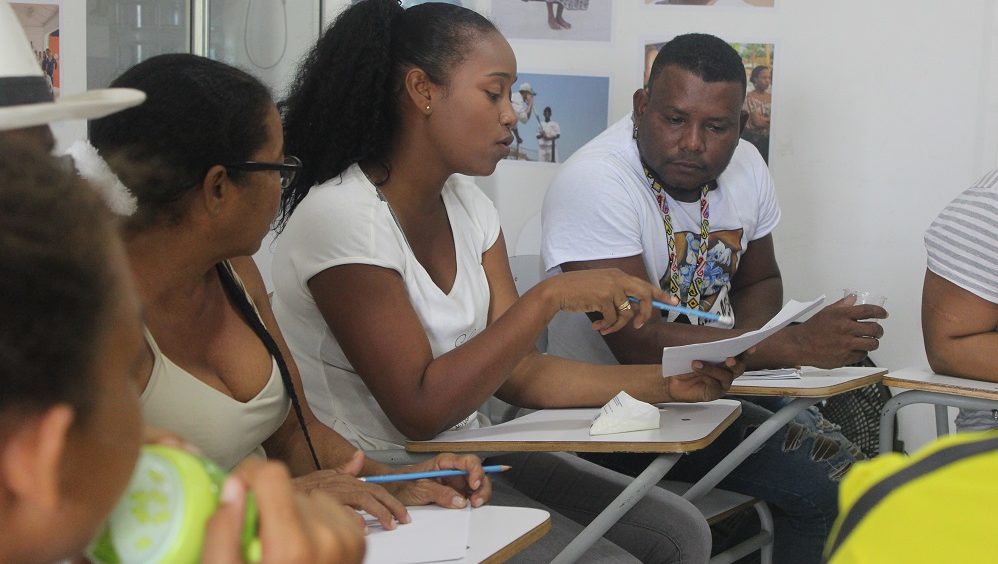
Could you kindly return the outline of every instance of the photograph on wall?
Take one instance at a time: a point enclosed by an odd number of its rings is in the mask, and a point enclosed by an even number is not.
[[[60,89],[61,60],[60,55],[60,7],[58,2],[20,2],[15,0],[10,3],[25,32],[40,66],[55,96],[58,97]]]
[[[645,0],[645,5],[668,6],[707,6],[749,8],[764,7],[773,8],[775,0]]]
[[[416,5],[423,4],[429,2],[437,2],[466,7],[473,7],[468,5],[467,5],[461,0],[402,0],[401,5],[402,7],[407,9]],[[351,4],[357,4],[362,0],[351,0]]]
[[[552,163],[564,162],[570,155],[606,128],[609,102],[609,77],[520,73],[517,82],[513,87],[512,99],[517,121],[513,129],[514,141],[508,159],[513,160]]]
[[[610,41],[612,8],[610,1],[603,0],[493,0],[491,8],[491,18],[506,38],[597,41]]]
[[[747,88],[743,114],[748,117],[741,137],[752,143],[759,151],[765,161],[769,162],[771,105],[771,90],[773,82],[773,69],[774,43],[736,43],[730,44],[741,56],[746,71]],[[649,43],[645,45],[643,84],[647,86],[648,77],[657,54],[665,42]]]

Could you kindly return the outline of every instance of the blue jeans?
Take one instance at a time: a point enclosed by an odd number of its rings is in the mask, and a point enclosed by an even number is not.
[[[769,439],[720,483],[719,487],[765,500],[773,511],[775,524],[774,560],[778,563],[801,564],[821,562],[822,548],[837,515],[838,483],[855,461],[864,458],[860,450],[843,436],[838,427],[824,419],[814,407],[803,412]],[[667,479],[695,482],[705,474],[785,402],[780,398],[736,398],[742,403],[742,415],[707,448],[684,456],[668,474]],[[621,472],[636,475],[650,463],[652,456],[615,454],[586,457]]]
[[[513,468],[504,474],[493,477],[493,504],[541,508],[551,512],[552,528],[548,534],[514,558],[514,562],[549,562],[631,483],[631,479],[570,454],[533,452],[505,454],[489,458],[488,464],[508,464]],[[581,562],[620,563],[702,564],[709,559],[711,544],[710,531],[701,514],[691,503],[663,489],[654,488],[620,519],[582,558]]]

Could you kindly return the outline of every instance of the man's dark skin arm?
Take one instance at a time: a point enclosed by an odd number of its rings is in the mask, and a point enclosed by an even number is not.
[[[764,325],[782,306],[782,281],[775,258],[772,236],[768,235],[750,243],[741,257],[732,285],[731,297],[736,319],[736,328],[728,329],[666,322],[663,318],[655,317],[639,329],[628,327],[604,338],[617,360],[623,364],[657,363],[661,361],[662,347],[712,341],[732,337]],[[859,361],[870,351],[878,348],[883,329],[879,324],[857,320],[886,317],[886,309],[871,305],[852,306],[852,301],[843,300],[826,307],[803,324],[785,328],[756,346],[755,352],[744,359],[748,370],[803,365],[831,368]],[[636,277],[648,278],[641,254],[630,257],[566,263],[560,265],[563,271],[603,268],[617,268]]]
[[[739,259],[737,270],[731,282],[730,297],[735,316],[735,329],[752,330],[760,328],[782,308],[783,300],[782,278],[775,256],[772,234],[748,243],[745,251]]]

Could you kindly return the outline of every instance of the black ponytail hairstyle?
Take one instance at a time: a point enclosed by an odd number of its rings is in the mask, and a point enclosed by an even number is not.
[[[291,188],[283,192],[277,231],[281,231],[296,207],[313,186],[337,176],[358,160],[385,158],[399,125],[399,100],[404,72],[413,67],[423,70],[434,83],[446,86],[452,71],[463,59],[468,41],[482,34],[498,31],[489,20],[469,9],[445,3],[426,3],[404,10],[397,0],[362,0],[341,13],[302,62],[286,100],[282,103],[286,152],[300,157],[304,165]]]

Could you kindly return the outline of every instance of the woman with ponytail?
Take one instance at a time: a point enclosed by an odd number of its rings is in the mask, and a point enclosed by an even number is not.
[[[344,10],[302,63],[285,104],[285,144],[305,163],[295,183],[283,196],[274,269],[274,310],[300,368],[307,399],[317,417],[361,448],[396,449],[408,439],[429,439],[445,430],[487,424],[476,409],[494,394],[515,405],[532,408],[600,406],[622,390],[647,402],[702,401],[718,398],[743,366],[732,359],[721,365],[699,364],[692,374],[663,380],[658,366],[593,366],[539,354],[533,345],[554,314],[559,310],[602,313],[593,328],[607,334],[629,323],[640,325],[652,315],[651,300],[674,301],[660,289],[616,270],[564,274],[547,279],[518,298],[496,210],[482,192],[464,176],[488,176],[509,152],[516,117],[510,99],[517,72],[512,48],[489,21],[469,9],[431,2],[403,10],[396,0],[364,0]],[[496,501],[503,504],[543,506],[553,514],[554,531],[526,554],[530,560],[549,559],[618,494],[631,480],[568,454],[533,453],[500,458],[515,469],[494,481]],[[699,513],[686,501],[657,487],[596,545],[591,555],[599,560],[636,558],[646,562],[702,562],[709,557],[709,530]],[[631,306],[627,296],[639,297],[640,305]]]

